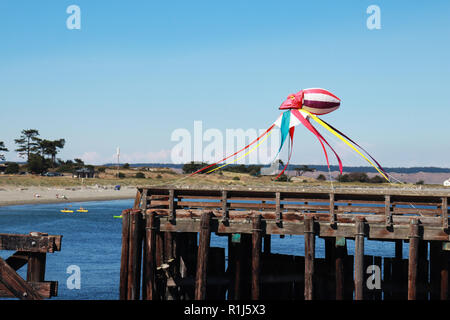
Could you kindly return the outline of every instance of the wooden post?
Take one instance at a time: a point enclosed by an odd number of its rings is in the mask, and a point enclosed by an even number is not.
[[[391,298],[396,300],[400,299],[405,298],[402,294],[402,288],[404,288],[403,279],[403,240],[395,240],[395,258],[391,260],[391,265],[392,267],[390,275],[393,277],[390,278],[392,287],[390,291]]]
[[[410,223],[409,248],[409,253],[408,276],[408,300],[416,300],[417,292],[417,284],[418,262],[418,257],[419,235],[419,227],[417,219],[412,219]]]
[[[325,299],[329,300],[334,298],[335,286],[335,268],[334,264],[335,248],[335,238],[324,237],[325,245],[325,264],[323,270],[325,274],[321,277],[320,288],[323,294],[319,299]]]
[[[155,280],[156,270],[156,230],[157,228],[155,220],[155,213],[146,213],[146,226],[144,248],[143,280],[142,289],[142,296],[144,300],[154,300],[157,298],[156,291],[156,284]]]
[[[344,283],[345,276],[344,269],[345,261],[347,254],[347,250],[345,238],[343,244],[335,240],[335,259],[336,279],[335,277],[336,285],[336,300],[344,300]]]
[[[197,267],[195,287],[195,300],[204,300],[206,297],[206,283],[208,258],[208,254],[210,243],[210,222],[211,214],[208,210],[208,212],[203,212],[201,219],[200,231],[198,252],[197,261]]]
[[[335,210],[335,206],[334,201],[335,203],[335,197],[334,193],[330,193],[329,196],[329,205],[330,221],[330,225],[335,225],[337,220],[336,217]]]
[[[364,264],[364,218],[358,217],[356,222],[355,245],[355,250],[354,273],[355,296],[355,300],[363,300],[364,272],[363,268]]]
[[[314,270],[315,248],[315,242],[314,225],[313,218],[309,216],[305,216],[304,221],[304,233],[305,255],[305,261],[304,292],[305,300],[312,300],[314,296]]]
[[[164,232],[164,253],[165,251],[164,258],[164,262],[168,262],[172,260],[174,257],[174,238],[173,240],[174,234],[171,232]]]
[[[139,203],[138,207],[134,207],[133,209],[139,209],[139,208],[143,210],[147,209],[148,199],[148,189],[143,189],[141,195],[139,202]],[[136,199],[135,200],[136,202]]]
[[[170,189],[169,192],[169,220],[172,224],[175,223],[175,191],[172,189]]]
[[[276,192],[275,194],[276,214],[276,224],[280,226],[282,224],[281,207],[281,197],[280,192]]]
[[[226,190],[222,190],[222,196],[221,200],[222,210],[222,223],[227,224],[228,224],[229,220],[228,210],[227,203],[227,192]]]
[[[231,267],[232,272],[231,291],[231,300],[237,300],[241,299],[241,284],[242,280],[243,258],[243,246],[242,242],[243,240],[242,236],[239,243],[232,243],[232,235],[230,235],[230,240],[229,242],[232,254],[230,255],[231,259],[230,263],[232,268]]]
[[[420,300],[428,300],[428,241],[422,240],[419,241],[418,254],[418,275],[417,279],[418,281],[416,298]]]
[[[181,233],[177,234],[177,241],[179,241],[176,247],[178,253],[180,266],[179,273],[181,280],[188,278],[195,278],[196,269],[195,271],[197,247],[197,233],[189,232],[185,233]],[[193,300],[194,298],[195,285],[190,286],[182,286],[180,292],[180,297],[184,300]]]
[[[27,270],[27,282],[43,282],[45,278],[46,258],[46,252],[30,252],[29,254]],[[30,235],[33,236],[46,236],[49,234],[45,233],[35,232],[31,232]]]
[[[442,221],[442,225],[444,230],[447,230],[448,228],[448,202],[447,197],[443,197],[442,200],[441,208],[442,214],[441,213]]]
[[[127,300],[139,300],[140,294],[140,280],[141,268],[142,246],[142,219],[141,210],[133,209],[130,213],[130,226],[129,247],[128,270],[128,279]]]
[[[165,259],[165,239],[164,232],[158,231],[157,230],[156,237],[156,266],[159,267],[164,263]]]
[[[122,241],[121,258],[120,277],[119,300],[127,300],[128,276],[128,268],[129,246],[129,210],[122,210]],[[139,189],[138,192],[139,194]]]
[[[251,289],[252,295],[252,300],[259,300],[260,294],[260,274],[261,254],[262,238],[261,233],[262,235],[261,222],[261,214],[255,213],[252,218],[252,225],[253,229],[252,232],[252,285]]]
[[[137,188],[136,195],[134,200],[133,209],[138,209],[139,207],[142,196],[142,194],[139,188]]]
[[[391,205],[391,199],[390,195],[385,195],[385,223],[386,227],[391,227],[393,223]]]

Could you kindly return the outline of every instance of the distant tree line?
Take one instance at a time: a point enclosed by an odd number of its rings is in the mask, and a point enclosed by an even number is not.
[[[193,173],[209,165],[208,163],[201,162],[197,162],[191,161],[191,162],[184,164],[182,168],[183,173],[187,174],[189,173]],[[198,173],[203,174],[207,172],[216,168],[218,167],[215,165],[213,166],[212,166],[206,170],[200,172]]]
[[[253,176],[257,176],[260,175],[260,170],[263,165],[247,165],[242,164],[238,165],[229,165],[219,170],[236,173],[244,173],[249,174]],[[183,173],[187,174],[189,173],[193,173],[203,168],[208,166],[210,164],[203,162],[195,162],[191,161],[191,162],[184,164],[182,168]],[[217,165],[214,165],[209,168],[198,173],[203,174],[218,167]]]
[[[336,180],[339,182],[352,182],[373,183],[382,183],[386,182],[386,180],[380,176],[376,175],[371,178],[365,173],[363,172],[352,172],[347,174],[339,175]]]
[[[56,157],[60,150],[64,148],[65,144],[65,139],[52,140],[41,138],[38,129],[24,129],[21,132],[20,138],[14,139],[16,146],[15,152],[16,151],[20,157],[26,160],[25,169],[32,173],[42,173],[46,171],[50,168],[57,168],[64,164],[64,161],[56,158]],[[11,162],[6,162],[7,167],[4,173],[17,173],[20,171],[20,167],[17,163]],[[2,152],[6,152],[10,150],[5,146],[3,141],[0,141],[0,160],[5,161],[5,156]]]

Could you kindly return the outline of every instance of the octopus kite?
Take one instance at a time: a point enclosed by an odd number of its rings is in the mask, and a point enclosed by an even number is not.
[[[298,93],[289,95],[279,108],[281,110],[285,110],[271,126],[261,135],[245,147],[217,162],[207,166],[191,174],[193,175],[208,169],[211,169],[205,173],[210,173],[237,161],[255,150],[272,133],[275,128],[279,128],[281,135],[281,140],[279,149],[275,158],[280,152],[289,135],[289,150],[288,160],[283,169],[278,175],[276,180],[283,174],[287,167],[291,158],[294,134],[295,127],[300,124],[304,126],[312,133],[316,136],[322,146],[328,167],[330,168],[328,154],[325,145],[329,147],[336,157],[339,164],[340,173],[342,174],[342,163],[340,158],[336,152],[327,141],[311,123],[313,121],[327,130],[342,141],[361,156],[383,176],[389,182],[388,175],[378,162],[363,148],[343,133],[317,116],[327,114],[339,108],[341,101],[339,98],[327,90],[318,88],[302,89]],[[215,166],[248,149],[250,150],[232,162],[216,167]],[[253,145],[253,149],[249,149]]]

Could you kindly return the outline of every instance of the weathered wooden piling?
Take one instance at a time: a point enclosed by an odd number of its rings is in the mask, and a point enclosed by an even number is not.
[[[355,263],[354,272],[355,299],[356,300],[363,300],[364,280],[364,235],[365,237],[364,230],[364,218],[358,216],[356,221],[355,242],[355,258],[354,265]]]
[[[252,288],[251,286],[252,297],[251,295],[252,300],[258,300],[260,296],[260,277],[261,269],[260,271],[261,259],[262,236],[261,215],[255,213],[252,218],[252,224],[253,228],[252,237]]]
[[[133,209],[130,213],[129,220],[129,247],[128,252],[129,256],[128,261],[127,298],[127,300],[138,300],[140,297],[140,283],[142,248],[142,219],[141,210],[137,209]]]
[[[335,285],[336,289],[335,298],[337,300],[343,300],[345,292],[344,291],[345,277],[344,268],[345,264],[345,260],[347,256],[347,251],[346,242],[345,238],[341,238],[335,241]]]
[[[144,250],[143,267],[143,271],[142,298],[145,300],[157,300],[156,289],[156,234],[157,228],[156,221],[154,213],[146,213],[146,220]]]
[[[211,213],[208,211],[204,211],[201,216],[200,228],[199,241],[197,261],[197,268],[195,284],[195,300],[205,300],[206,296],[206,284],[208,257],[208,252],[210,244],[210,225]]]
[[[30,252],[28,258],[27,278],[26,281],[33,282],[43,282],[45,278],[46,260],[46,252]],[[48,234],[46,233],[34,232],[30,232],[30,236],[48,236]]]
[[[130,209],[122,210],[122,239],[121,258],[120,279],[119,298],[122,300],[127,300],[128,294],[127,296],[128,280],[128,268],[129,262],[128,264],[129,254],[129,236],[130,238],[129,229],[129,217]],[[138,192],[137,198],[141,196]]]
[[[417,294],[418,265],[418,257],[419,235],[419,225],[417,219],[411,219],[410,225],[409,244],[409,253],[408,276],[408,300],[416,300]]]
[[[305,271],[304,290],[305,300],[312,300],[314,296],[314,270],[315,248],[315,243],[314,224],[312,216],[306,216],[304,220],[304,232],[305,254]]]
[[[230,279],[230,285],[229,300],[237,300],[241,299],[242,274],[244,253],[242,239],[240,234],[234,235],[232,233],[229,237],[229,251]]]

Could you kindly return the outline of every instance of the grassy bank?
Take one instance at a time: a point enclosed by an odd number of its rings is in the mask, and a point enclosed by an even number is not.
[[[157,185],[183,184],[195,186],[198,185],[218,185],[225,186],[229,185],[244,186],[319,186],[325,187],[331,185],[330,181],[322,181],[309,177],[295,177],[288,181],[274,181],[274,176],[263,176],[257,177],[242,173],[227,172],[208,174],[210,175],[200,174],[191,177],[185,174],[178,174],[169,170],[164,170],[148,171],[144,172],[144,178],[136,178],[136,170],[130,169],[128,170],[119,170],[125,178],[116,178],[116,170],[108,170],[102,173],[96,178],[84,179],[74,178],[70,175],[59,177],[49,177],[34,175],[0,175],[0,187],[71,187],[94,186],[106,186],[110,187],[116,185],[126,186]],[[382,188],[386,187],[417,188],[442,188],[438,185],[424,185],[420,186],[412,184],[365,183],[357,183],[353,182],[345,183],[334,182],[332,184],[334,187],[361,187]]]

